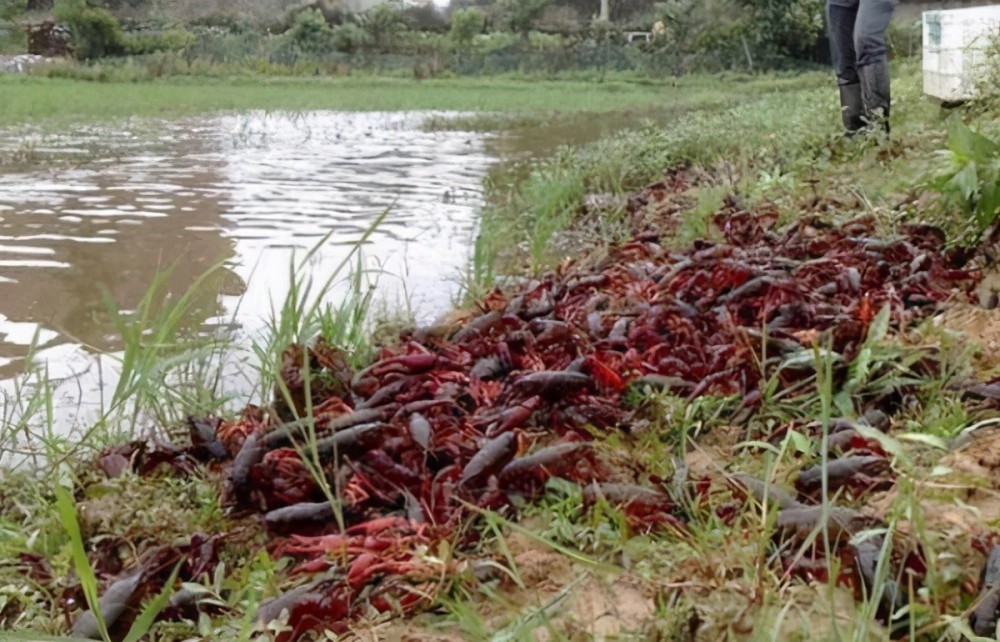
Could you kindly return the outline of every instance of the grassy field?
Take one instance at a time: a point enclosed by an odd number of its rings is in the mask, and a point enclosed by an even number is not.
[[[102,82],[10,76],[0,76],[0,126],[24,123],[56,125],[73,122],[92,122],[120,118],[149,116],[166,118],[229,110],[437,110],[516,113],[561,112],[607,112],[648,107],[676,106],[687,109],[736,100],[739,93],[768,93],[801,84],[802,79],[776,77],[719,79],[711,77],[696,77],[658,82],[633,82],[612,79],[605,82],[556,81],[498,78],[481,79],[465,78],[422,80],[369,77],[324,78],[280,78],[240,77],[219,79],[196,77],[140,82]]]
[[[551,483],[543,497],[506,518],[491,513],[476,522],[477,543],[461,552],[443,544],[422,559],[455,570],[419,585],[429,598],[423,613],[407,620],[368,616],[342,639],[477,640],[887,640],[904,633],[911,640],[978,640],[968,629],[983,558],[971,545],[1000,521],[1000,454],[990,434],[962,432],[987,426],[1000,414],[992,403],[968,399],[954,382],[996,376],[1000,365],[986,344],[996,339],[997,314],[954,299],[940,306],[937,317],[912,326],[874,321],[855,362],[834,367],[834,356],[814,345],[804,388],[785,388],[777,372],[757,412],[747,419],[732,396],[651,394],[640,399],[645,430],[600,432],[594,446],[607,461],[648,482],[711,476],[710,510],[693,511],[683,530],[648,532],[635,528],[618,505],[587,502],[575,484]],[[668,103],[678,109],[671,122],[622,133],[533,162],[519,182],[494,184],[468,281],[469,303],[478,303],[498,283],[517,289],[517,277],[550,273],[568,257],[597,265],[648,221],[673,224],[660,242],[678,253],[720,235],[711,217],[730,210],[776,213],[781,227],[806,221],[805,234],[867,215],[875,219],[874,247],[912,222],[939,224],[952,244],[976,245],[975,208],[996,181],[1000,152],[988,141],[964,146],[955,117],[994,140],[1000,137],[996,103],[986,100],[949,112],[923,97],[915,65],[895,68],[894,133],[844,140],[839,130],[835,87],[826,74],[748,79],[692,78],[657,84],[444,80],[426,82],[374,79],[203,82],[197,79],[132,85],[0,78],[3,123],[63,123],[139,115],[179,115],[226,109],[413,109],[483,110],[516,114],[621,111]],[[107,480],[90,463],[94,448],[135,439],[142,419],[163,418],[159,428],[183,442],[187,395],[159,394],[165,370],[204,359],[203,347],[179,342],[177,308],[151,309],[123,320],[129,376],[114,398],[120,409],[84,448],[53,441],[51,454],[62,466],[8,475],[0,502],[0,558],[22,562],[0,565],[0,630],[66,632],[59,584],[37,573],[40,558],[57,578],[79,576],[75,590],[93,604],[99,585],[90,565],[108,562],[107,541],[141,549],[200,533],[259,533],[254,519],[225,513],[217,500],[224,480],[209,466],[187,476],[127,474]],[[895,487],[853,502],[885,519],[877,534],[890,542],[919,544],[929,570],[904,611],[891,618],[906,625],[894,633],[874,619],[888,586],[897,586],[884,560],[873,570],[874,584],[858,592],[814,578],[839,576],[841,560],[821,554],[809,577],[781,566],[789,544],[778,535],[774,506],[742,501],[719,483],[724,472],[745,472],[784,486],[810,465],[827,466],[826,441],[835,414],[850,415],[881,394],[902,399],[888,434],[871,437],[887,452]],[[209,599],[200,616],[152,625],[148,639],[166,642],[191,639],[268,640],[272,635],[253,622],[261,601],[295,585],[284,562],[238,539],[221,545],[222,564],[195,588]],[[257,347],[263,390],[281,380],[283,346],[321,335],[348,348],[360,367],[371,349],[356,330],[366,310],[362,296],[333,309],[314,304],[307,269],[274,323],[272,338]],[[646,198],[676,171],[691,183],[645,221],[634,218],[628,198]],[[807,523],[802,552],[823,547],[826,517]],[[43,422],[49,400],[37,385],[23,400]],[[191,369],[191,386],[205,398],[205,371]],[[301,447],[306,462],[316,461],[315,432]],[[460,120],[451,127],[484,127],[483,121]],[[332,497],[338,491],[324,478],[318,482]],[[132,633],[141,634],[148,623],[139,617]],[[826,512],[833,496],[824,491],[821,505]],[[526,117],[526,128],[546,120]]]
[[[1000,134],[994,98],[959,109],[948,109],[923,94],[919,64],[907,61],[894,69],[893,98],[893,135],[891,140],[865,138],[849,145],[841,135],[837,98],[825,73],[804,74],[769,91],[757,91],[752,84],[740,89],[736,103],[721,102],[695,110],[678,110],[667,125],[660,123],[615,135],[534,163],[522,181],[512,189],[501,184],[484,216],[478,271],[489,284],[499,268],[489,263],[504,253],[513,234],[522,241],[511,257],[516,270],[553,264],[567,248],[553,247],[553,238],[572,221],[579,221],[580,205],[586,194],[623,195],[659,179],[668,168],[694,167],[711,175],[716,190],[736,193],[749,204],[766,202],[778,208],[787,222],[799,217],[812,201],[824,196],[861,198],[869,209],[889,208],[898,216],[931,216],[955,236],[962,233],[968,221],[957,215],[914,211],[911,201],[931,183],[948,153],[948,119],[960,118],[994,139]],[[599,243],[616,242],[615,229],[606,219],[593,235]],[[682,240],[694,241],[697,227]],[[502,239],[498,247],[490,247],[493,238]]]

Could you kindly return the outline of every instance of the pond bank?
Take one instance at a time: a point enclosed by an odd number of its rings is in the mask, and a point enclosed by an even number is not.
[[[991,526],[971,508],[992,513],[992,458],[979,459],[987,474],[975,475],[967,452],[991,453],[995,439],[983,430],[954,441],[965,429],[998,416],[990,388],[971,389],[966,347],[939,310],[973,309],[977,264],[957,265],[935,229],[904,224],[937,217],[934,192],[910,193],[945,141],[945,124],[920,98],[913,73],[899,81],[899,123],[893,141],[843,143],[837,135],[831,90],[809,86],[727,109],[679,118],[674,128],[647,128],[535,163],[517,191],[495,204],[480,245],[481,289],[473,317],[404,334],[371,365],[322,346],[274,353],[278,401],[272,410],[175,427],[172,444],[119,447],[73,469],[83,536],[77,546],[62,530],[48,487],[12,481],[1,519],[8,533],[43,533],[11,539],[11,586],[32,578],[12,617],[12,626],[64,632],[51,587],[69,573],[71,547],[88,552],[103,589],[141,569],[127,594],[156,593],[179,558],[183,577],[226,561],[224,576],[200,580],[211,600],[179,603],[156,628],[165,635],[255,640],[250,623],[288,609],[300,632],[318,623],[352,627],[355,638],[458,639],[556,639],[609,635],[750,639],[762,629],[785,639],[887,639],[890,628],[960,635],[985,555],[974,550]],[[492,290],[496,275],[526,272],[539,278]],[[995,118],[972,109],[966,116],[980,130],[995,132]],[[847,539],[872,527],[880,528],[878,539]],[[247,541],[271,551],[247,559]],[[394,616],[418,610],[427,612],[400,625]],[[829,520],[818,516],[827,500],[836,506]],[[911,605],[902,617],[892,617],[902,597]],[[125,507],[147,507],[140,524]],[[98,541],[131,542],[105,552]],[[316,504],[291,511],[280,507],[305,500]],[[134,548],[156,551],[138,560]],[[483,514],[457,498],[492,510]]]
[[[726,107],[734,98],[704,77],[684,80],[684,89],[620,84],[554,83],[578,111],[543,111],[545,83],[527,103],[503,96],[508,112],[239,112],[168,119],[143,116],[154,97],[169,106],[173,91],[196,91],[200,97],[285,86],[288,92],[267,98],[288,107],[305,94],[334,101],[364,91],[371,110],[399,91],[438,107],[447,107],[457,96],[446,89],[492,87],[494,100],[505,90],[523,94],[524,81],[444,81],[419,85],[391,79],[281,80],[240,79],[206,92],[197,79],[120,87],[30,78],[14,83],[32,105],[48,92],[124,91],[137,117],[119,122],[113,109],[96,114],[58,102],[59,113],[33,116],[32,123],[10,126],[0,136],[0,158],[6,166],[0,184],[5,250],[1,314],[0,374],[19,372],[28,356],[46,367],[49,381],[33,386],[40,396],[51,398],[58,427],[46,431],[66,436],[69,426],[84,430],[115,403],[121,349],[128,348],[116,323],[131,323],[140,307],[148,315],[168,291],[176,298],[198,282],[176,329],[213,337],[209,361],[227,347],[248,350],[270,330],[270,312],[289,294],[292,252],[304,256],[328,232],[332,242],[312,254],[311,273],[330,274],[383,209],[392,207],[363,252],[381,262],[359,282],[347,277],[358,265],[343,266],[330,294],[366,303],[366,312],[397,324],[436,317],[476,283],[467,269],[484,181],[498,189],[520,180],[525,165],[551,154],[560,144],[578,144],[646,123],[664,123],[692,109]],[[259,394],[255,373],[227,366],[219,376],[197,356],[198,382],[189,386],[183,403],[209,411],[217,406],[211,399]],[[59,293],[37,303],[34,292],[52,277]],[[599,127],[586,110],[613,106],[630,103],[631,107],[600,115]],[[147,290],[158,270],[172,270],[153,297]],[[658,106],[644,103],[645,91],[661,92],[670,104]],[[788,81],[766,77],[749,83],[763,91]],[[183,109],[211,111],[219,105],[194,101]],[[219,379],[225,392],[197,391]],[[607,90],[613,101],[606,104],[592,97]],[[205,272],[218,261],[223,265],[201,284]],[[90,115],[92,123],[75,124],[75,119]],[[95,362],[94,351],[112,354]],[[176,346],[179,342],[167,333],[162,339]],[[54,278],[73,271],[77,278]],[[190,356],[198,351],[169,349]],[[200,346],[205,337],[187,338]]]

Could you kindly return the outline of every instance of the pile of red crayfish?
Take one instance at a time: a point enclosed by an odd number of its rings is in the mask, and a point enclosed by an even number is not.
[[[634,418],[625,397],[647,388],[690,399],[703,395],[738,395],[747,414],[760,404],[762,380],[791,356],[809,357],[816,341],[849,359],[860,349],[871,320],[887,305],[896,325],[924,316],[940,302],[972,285],[972,275],[950,266],[939,230],[922,226],[904,227],[896,238],[877,239],[873,220],[859,219],[837,227],[803,220],[780,233],[773,229],[775,216],[728,209],[714,220],[721,236],[717,242],[700,241],[685,251],[671,251],[654,232],[642,233],[593,266],[567,262],[551,274],[508,292],[496,291],[482,301],[478,314],[459,324],[410,330],[362,371],[353,372],[343,352],[323,342],[289,347],[284,356],[281,393],[272,408],[249,407],[237,420],[191,420],[192,447],[184,452],[192,467],[210,464],[228,472],[224,502],[237,514],[258,515],[272,555],[291,558],[302,585],[261,606],[259,618],[266,623],[287,611],[286,641],[314,629],[346,630],[354,618],[375,612],[407,613],[428,603],[428,587],[459,569],[431,556],[445,539],[458,549],[476,542],[470,525],[481,509],[508,510],[543,493],[554,476],[581,484],[586,501],[605,500],[623,509],[634,529],[684,529],[685,511],[663,486],[615,471],[590,445],[594,432],[627,429]],[[787,499],[782,526],[816,522],[808,498],[816,495],[819,476],[807,470],[801,474],[798,499]],[[875,485],[888,467],[877,451],[855,454],[865,460],[852,463]],[[789,386],[808,376],[807,368],[782,368],[781,381]],[[131,466],[141,466],[142,457],[126,458]],[[124,462],[106,454],[109,467]]]

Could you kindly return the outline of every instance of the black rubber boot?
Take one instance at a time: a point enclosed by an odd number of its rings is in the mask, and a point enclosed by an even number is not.
[[[864,127],[865,123],[863,119],[864,110],[860,83],[839,86],[842,118],[844,127],[848,136],[852,136],[858,131]]]
[[[870,127],[883,129],[887,134],[890,130],[889,122],[891,97],[890,92],[890,83],[888,62],[882,61],[858,68],[864,113],[864,119]]]

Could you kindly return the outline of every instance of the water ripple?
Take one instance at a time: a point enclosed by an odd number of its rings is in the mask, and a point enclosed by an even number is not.
[[[81,349],[115,350],[115,332],[103,302],[107,291],[121,308],[134,309],[158,271],[173,267],[167,288],[178,294],[211,266],[224,259],[232,282],[245,282],[245,293],[238,298],[224,287],[203,304],[203,319],[234,321],[248,333],[259,331],[274,302],[286,295],[289,263],[330,235],[309,264],[318,280],[325,280],[384,211],[385,219],[364,248],[369,265],[383,272],[377,297],[386,305],[407,306],[423,321],[448,308],[469,256],[482,199],[481,182],[495,158],[486,151],[482,135],[457,132],[425,132],[419,126],[428,114],[319,112],[289,115],[258,112],[155,123],[136,121],[114,132],[94,126],[56,134],[27,129],[0,131],[0,150],[31,148],[35,155],[54,161],[44,168],[0,174],[0,326],[19,329],[14,340],[0,328],[0,363],[16,364],[22,356],[25,328],[38,328],[49,343],[69,345],[73,350],[46,350],[51,360],[70,354],[78,361]]]

